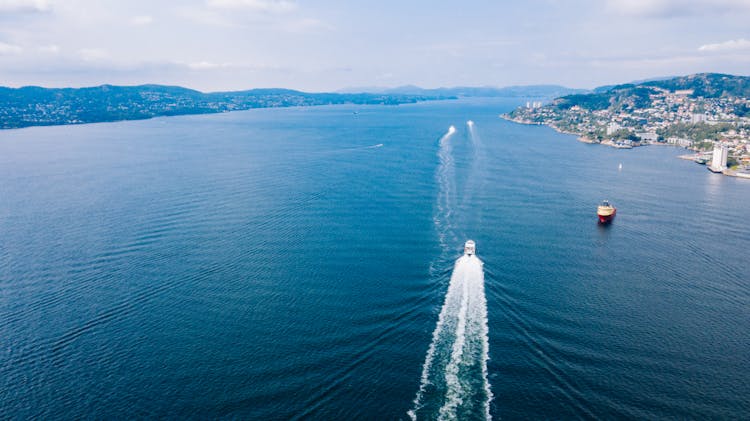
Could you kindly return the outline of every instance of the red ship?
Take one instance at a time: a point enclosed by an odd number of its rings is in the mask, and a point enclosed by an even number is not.
[[[598,206],[597,213],[599,219],[599,223],[604,224],[610,223],[614,218],[616,214],[616,208],[610,204],[608,200],[605,200]]]

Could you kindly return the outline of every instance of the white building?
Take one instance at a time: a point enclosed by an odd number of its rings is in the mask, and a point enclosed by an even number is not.
[[[614,122],[610,122],[607,126],[606,133],[607,135],[611,135],[618,131],[621,127],[618,123]]]
[[[707,120],[707,116],[705,114],[695,113],[692,115],[691,122],[694,123],[699,123],[704,122]]]
[[[658,135],[654,132],[645,132],[641,133],[636,134],[641,140],[642,142],[651,143],[656,143],[658,140]]]
[[[716,172],[720,172],[726,169],[727,165],[728,149],[726,145],[722,143],[716,143],[714,147],[710,169]]]

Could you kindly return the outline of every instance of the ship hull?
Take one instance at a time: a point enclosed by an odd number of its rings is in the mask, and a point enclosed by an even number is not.
[[[606,215],[598,214],[599,223],[602,224],[607,224],[611,222],[614,218],[616,214],[616,210],[611,213],[612,214]]]

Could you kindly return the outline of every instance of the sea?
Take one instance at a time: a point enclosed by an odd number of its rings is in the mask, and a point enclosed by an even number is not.
[[[741,419],[750,415],[750,181],[714,174],[694,163],[676,158],[686,150],[655,146],[623,150],[587,144],[543,126],[520,125],[498,117],[526,100],[499,98],[427,102],[400,106],[354,105],[269,109],[134,121],[0,131],[0,419],[404,419]],[[617,207],[617,216],[609,226],[597,223],[596,206],[605,198]],[[464,242],[476,241],[476,255],[463,257]]]

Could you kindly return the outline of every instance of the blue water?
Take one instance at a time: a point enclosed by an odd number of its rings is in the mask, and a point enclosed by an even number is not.
[[[519,125],[497,118],[518,103],[503,99],[435,102],[403,106],[346,106],[256,110],[217,115],[174,117],[144,121],[0,131],[0,418],[84,418],[407,419],[413,409],[421,418],[485,418],[485,404],[493,418],[517,419],[610,418],[744,418],[750,411],[750,277],[747,266],[750,237],[750,181],[715,175],[677,156],[685,151],[662,146],[620,150],[582,143],[544,127]],[[454,364],[465,402],[452,409],[445,370],[454,354],[455,330],[434,340],[441,312],[455,317],[462,306],[446,307],[454,268],[467,238],[476,240],[484,281],[466,303],[465,353]],[[618,207],[618,216],[610,227],[596,224],[595,205],[605,197]],[[426,358],[432,345],[445,364],[432,364],[423,387]],[[441,139],[453,124],[449,155],[441,155]],[[486,337],[481,328],[483,298],[486,302]]]

